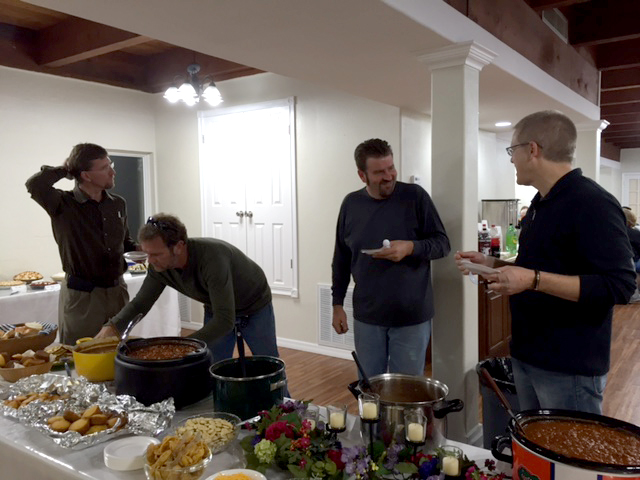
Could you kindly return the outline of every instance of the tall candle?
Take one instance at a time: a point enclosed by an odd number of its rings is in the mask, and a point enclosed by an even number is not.
[[[424,441],[424,429],[422,425],[418,423],[410,423],[408,426],[407,437],[409,441],[413,442],[420,443]]]
[[[330,416],[330,427],[334,429],[341,429],[345,427],[345,421],[344,414],[341,412],[333,412]]]
[[[377,419],[378,415],[378,409],[376,403],[368,402],[362,404],[362,418],[368,420],[373,420]]]
[[[442,470],[445,475],[456,476],[460,475],[460,469],[459,460],[455,457],[449,456],[445,456],[442,461]]]

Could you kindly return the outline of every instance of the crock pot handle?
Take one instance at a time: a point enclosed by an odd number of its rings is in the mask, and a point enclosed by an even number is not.
[[[461,411],[463,409],[464,405],[463,401],[459,399],[455,399],[451,400],[444,400],[437,403],[433,407],[433,414],[435,418],[441,419],[445,417],[448,413]]]
[[[508,463],[513,464],[513,456],[502,453],[505,447],[511,448],[511,436],[497,436],[492,440],[491,451],[493,456],[498,460]]]
[[[287,380],[288,379],[284,378],[275,383],[271,384],[270,385],[270,391],[274,392],[272,391],[282,388],[286,388],[287,384]]]
[[[359,387],[359,380],[356,380],[348,385],[348,388],[357,400],[359,396],[362,392]]]

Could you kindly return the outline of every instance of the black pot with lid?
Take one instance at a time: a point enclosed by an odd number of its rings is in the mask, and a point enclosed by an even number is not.
[[[212,355],[205,342],[197,339],[181,337],[155,337],[151,338],[127,340],[126,346],[120,346],[116,355],[115,364],[115,382],[116,394],[125,394],[134,396],[139,402],[148,405],[173,397],[176,410],[192,404],[210,395],[212,391],[212,385],[209,369],[212,363]],[[134,353],[142,348],[163,345],[181,347],[190,347],[192,351],[178,358],[162,359],[155,360],[136,358]]]

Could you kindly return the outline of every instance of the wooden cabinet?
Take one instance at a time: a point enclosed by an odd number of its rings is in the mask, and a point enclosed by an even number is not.
[[[509,303],[509,297],[501,295],[493,291],[485,283],[480,283],[478,287],[479,291],[478,299],[479,303],[479,360],[483,360],[490,357],[505,356],[509,356],[509,342],[511,338],[511,319]]]

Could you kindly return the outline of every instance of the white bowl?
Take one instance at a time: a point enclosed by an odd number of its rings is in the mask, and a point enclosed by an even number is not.
[[[142,469],[146,462],[145,452],[150,444],[158,444],[161,442],[157,438],[142,436],[135,436],[122,439],[113,442],[107,445],[104,450],[104,462],[107,467],[114,470],[123,471]]]
[[[61,282],[65,280],[65,272],[60,272],[51,276],[52,280],[57,282]]]
[[[129,252],[125,252],[123,256],[126,260],[131,261],[137,263],[142,263],[146,261],[148,257],[148,254],[144,252],[140,251],[133,251]]]
[[[259,472],[253,470],[247,469],[233,469],[229,470],[225,470],[217,473],[211,476],[206,478],[205,480],[215,480],[224,475],[243,474],[247,476],[253,480],[267,480],[265,476]]]

